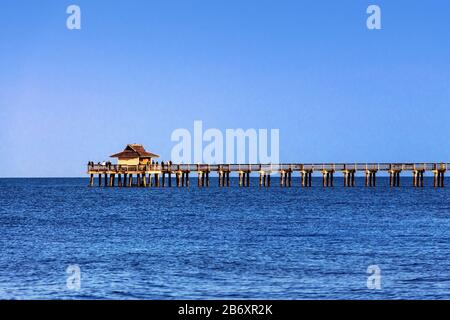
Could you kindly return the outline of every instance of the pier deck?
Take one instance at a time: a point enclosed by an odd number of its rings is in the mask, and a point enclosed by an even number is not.
[[[400,187],[400,172],[410,172],[414,187],[424,187],[424,172],[432,172],[434,176],[434,187],[444,187],[444,175],[450,163],[314,163],[310,164],[157,164],[135,165],[106,165],[94,164],[88,165],[87,172],[90,176],[90,186],[94,186],[94,176],[98,174],[98,185],[101,186],[104,179],[104,186],[116,187],[116,179],[119,187],[135,186],[144,187],[152,186],[157,187],[172,186],[172,174],[176,179],[176,186],[181,187],[189,187],[189,174],[193,172],[198,174],[197,184],[201,187],[206,187],[210,185],[210,173],[216,173],[219,178],[219,186],[230,186],[230,173],[237,173],[239,177],[239,186],[250,186],[250,174],[254,172],[259,174],[259,185],[268,188],[271,184],[271,175],[276,173],[280,176],[279,180],[280,186],[292,187],[292,175],[297,171],[301,178],[301,186],[306,187],[312,186],[312,174],[319,171],[322,175],[322,187],[334,187],[334,174],[339,173],[343,174],[344,186],[349,187],[355,186],[355,174],[361,172],[365,174],[365,187],[376,187],[376,176],[378,172],[385,172],[389,173],[391,187]],[[132,181],[135,174],[136,180]]]

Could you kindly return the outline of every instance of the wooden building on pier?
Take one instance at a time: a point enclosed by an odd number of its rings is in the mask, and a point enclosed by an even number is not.
[[[121,152],[114,154],[109,157],[114,158],[118,158],[118,165],[144,165],[152,163],[152,159],[159,158],[159,155],[146,151],[142,144],[128,144],[125,149]]]

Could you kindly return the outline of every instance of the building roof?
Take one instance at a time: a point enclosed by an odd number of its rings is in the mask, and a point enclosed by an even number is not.
[[[143,146],[144,145],[136,144],[128,144],[125,149],[121,152],[112,155],[109,157],[116,158],[125,158],[129,159],[134,158],[159,158],[159,155],[153,153],[147,152]]]

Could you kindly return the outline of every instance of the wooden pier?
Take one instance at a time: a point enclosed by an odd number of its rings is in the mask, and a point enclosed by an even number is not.
[[[333,163],[311,164],[176,164],[166,163],[156,164],[150,161],[145,164],[130,165],[126,164],[89,164],[87,170],[90,177],[89,185],[94,186],[96,176],[98,186],[119,187],[172,187],[173,181],[177,187],[189,187],[191,175],[197,175],[197,187],[209,187],[211,183],[211,178],[213,174],[218,177],[218,187],[231,187],[230,174],[234,173],[238,178],[238,186],[243,187],[250,187],[250,174],[255,173],[259,174],[259,187],[268,187],[273,186],[273,175],[279,176],[279,185],[283,187],[291,187],[295,185],[303,187],[311,187],[313,174],[322,174],[322,187],[335,187],[335,174],[343,176],[343,187],[355,187],[355,176],[359,173],[365,175],[365,187],[375,187],[377,183],[377,173],[384,172],[389,174],[391,187],[401,187],[401,176],[409,175],[414,187],[424,187],[424,174],[429,171],[434,177],[434,187],[439,188],[444,187],[444,179],[449,163]],[[298,177],[298,183],[294,183],[296,173]]]

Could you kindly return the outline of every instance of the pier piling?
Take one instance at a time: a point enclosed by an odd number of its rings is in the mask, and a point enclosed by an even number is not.
[[[375,187],[376,185],[376,170],[368,170],[366,171],[365,182],[365,186],[368,187]]]
[[[400,174],[401,170],[391,170],[390,173],[390,186],[393,187],[399,187],[400,185]]]
[[[308,170],[307,171],[303,170],[302,172],[301,170],[301,183],[302,187],[311,187],[312,185],[312,171]]]
[[[445,175],[444,176],[445,170],[435,170],[434,172],[433,170],[434,176],[434,187],[444,187]]]
[[[424,185],[424,170],[413,170],[413,187],[423,187]]]
[[[334,171],[332,170],[323,170],[322,173],[323,177],[322,182],[322,186],[325,187],[333,187],[334,185]]]
[[[354,187],[355,185],[355,171],[353,170],[345,170],[343,171],[344,177],[344,187]]]

